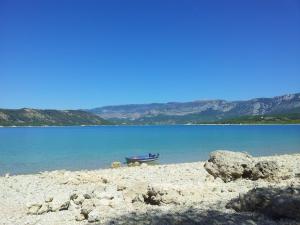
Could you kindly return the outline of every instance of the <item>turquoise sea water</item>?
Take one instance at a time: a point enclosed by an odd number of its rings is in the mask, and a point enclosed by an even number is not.
[[[103,168],[108,167],[112,161],[124,161],[124,157],[129,155],[142,154],[150,152],[155,153],[159,152],[161,156],[160,163],[166,163],[189,162],[203,160],[207,159],[209,152],[218,149],[227,149],[239,151],[246,151],[254,155],[266,155],[286,153],[300,152],[300,126],[294,125],[281,126],[273,125],[241,126],[237,125],[225,126],[210,126],[205,125],[201,126],[109,126],[87,127],[47,127],[0,128],[0,174],[8,173],[15,174],[20,174],[59,169],[70,169],[70,170]]]

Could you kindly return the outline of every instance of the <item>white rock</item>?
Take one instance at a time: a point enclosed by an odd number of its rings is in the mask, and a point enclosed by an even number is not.
[[[101,217],[101,214],[99,209],[97,208],[93,209],[88,215],[88,222],[95,222],[100,221]]]
[[[105,192],[107,191],[100,193],[97,195],[98,200],[99,199],[106,199],[110,200],[114,198],[115,194],[116,193],[110,192]]]
[[[73,202],[74,201],[70,201],[70,204],[68,210],[73,211],[78,211],[79,210],[80,212],[81,206],[82,205],[78,205]]]
[[[84,202],[85,198],[83,194],[79,194],[78,193],[77,198],[73,199],[73,202],[78,205],[80,205]]]
[[[70,204],[69,196],[68,198],[67,195],[59,195],[55,197],[50,204],[52,211],[57,211],[64,210],[68,209],[68,208]]]
[[[105,189],[106,192],[114,193],[117,192],[118,188],[118,186],[116,185],[108,185],[110,186],[106,186]]]
[[[31,214],[33,215],[38,214],[39,209],[42,207],[42,204],[37,203],[33,203],[35,204],[30,204],[32,205],[28,206],[27,210],[27,214]]]
[[[104,185],[98,186],[92,191],[92,196],[90,197],[99,198],[100,195],[101,197],[101,192],[102,194],[105,190],[105,186]]]
[[[86,218],[82,213],[78,212],[77,212],[75,216],[75,220],[78,221],[82,221],[86,219]]]
[[[223,150],[218,150],[210,153],[210,159],[206,162],[204,166],[208,173],[217,178],[221,178],[225,182],[232,181],[242,177],[249,178],[251,174],[251,171],[254,165],[254,161],[252,156],[248,155],[247,153],[239,152],[235,152]]]
[[[148,164],[144,163],[143,163],[139,166],[143,168],[148,167]]]
[[[86,199],[83,203],[82,205],[81,212],[83,215],[87,217],[87,216],[94,208],[94,204],[92,199]]]
[[[107,199],[103,198],[105,199],[93,199],[94,204],[96,207],[103,206],[109,206],[111,204],[111,200]]]
[[[118,161],[114,161],[116,162],[112,162],[111,167],[112,168],[118,168],[122,167],[122,163]]]
[[[45,202],[48,202],[46,203],[52,202],[53,198],[52,196],[48,196],[45,198]]]
[[[46,203],[42,204],[42,207],[38,210],[37,214],[43,214],[48,212],[52,210],[48,203]]]

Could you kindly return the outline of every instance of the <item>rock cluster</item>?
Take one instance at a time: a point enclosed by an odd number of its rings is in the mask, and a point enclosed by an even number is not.
[[[121,191],[122,190],[115,186],[107,186],[99,185],[90,192],[89,193],[75,192],[71,194],[66,198],[58,198],[60,199],[53,198],[49,200],[45,200],[42,204],[38,203],[34,203],[30,205],[27,209],[27,214],[40,215],[49,212],[54,212],[64,210],[70,210],[74,212],[76,222],[77,221],[88,220],[88,222],[95,222],[100,221],[101,217],[109,211],[114,208],[118,208],[119,205],[125,204],[125,200]]]
[[[281,179],[289,179],[292,175],[292,171],[288,167],[288,165],[280,165],[275,161],[264,161],[255,162],[255,158],[250,155],[246,153],[240,152],[235,152],[223,150],[219,150],[211,153],[209,160],[205,163],[204,167],[207,171],[210,174],[216,178],[221,178],[224,182],[228,182],[236,180],[240,178],[245,178],[253,180],[264,179],[271,181],[275,181]]]
[[[82,221],[86,220],[91,223],[101,221],[110,211],[117,210],[124,210],[124,206],[128,205],[128,203],[133,204],[137,204],[137,207],[143,207],[142,205],[158,206],[167,205],[178,205],[182,203],[181,198],[184,198],[184,194],[177,190],[171,187],[167,187],[160,185],[151,185],[143,183],[137,183],[136,185],[130,186],[101,185],[97,185],[92,191],[83,193],[77,191],[72,193],[66,198],[55,198],[49,197],[44,200],[43,203],[34,203],[28,206],[27,210],[27,214],[36,215],[41,215],[50,212],[55,212],[65,210],[71,210],[75,216],[74,219],[77,221]]]
[[[183,196],[183,194],[176,190],[169,188],[165,188],[157,186],[148,186],[147,192],[143,194],[143,201],[145,204],[156,205],[169,204],[173,204],[178,205],[176,204],[181,204],[180,199],[181,196]]]
[[[52,197],[48,197],[43,201],[42,202],[29,204],[27,208],[27,214],[38,215],[40,215],[49,212],[55,212],[68,209],[70,204],[70,198],[65,195],[61,195],[54,198]]]
[[[281,179],[284,180],[291,178],[292,174],[291,168],[288,167],[288,165],[280,166],[278,162],[274,161],[268,161],[264,160],[257,163],[256,163],[252,170],[251,177],[252,180],[265,179],[269,180],[270,181],[276,181]]]
[[[235,209],[237,211],[246,211],[257,212],[265,214],[271,217],[276,219],[285,218],[300,220],[300,188],[290,187],[281,189],[283,188],[265,187],[267,188],[256,188],[251,190],[245,194],[240,195],[238,198],[233,200],[228,203],[226,207]]]

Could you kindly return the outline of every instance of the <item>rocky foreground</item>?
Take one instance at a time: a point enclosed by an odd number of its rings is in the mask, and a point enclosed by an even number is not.
[[[152,166],[144,164],[140,166],[90,171],[80,171],[76,172],[62,171],[45,172],[33,175],[4,176],[0,178],[0,224],[14,225],[29,224],[53,225],[110,224],[159,224],[163,225],[180,224],[242,224],[246,225],[263,224],[280,224],[293,225],[300,224],[300,154],[254,158],[244,153],[237,153],[226,151],[216,151],[211,154],[210,159],[206,162],[202,162],[168,165],[160,165]]]

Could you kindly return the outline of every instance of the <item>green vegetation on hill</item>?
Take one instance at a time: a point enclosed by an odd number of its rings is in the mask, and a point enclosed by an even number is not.
[[[158,115],[154,117],[144,117],[134,120],[129,121],[127,120],[117,119],[105,120],[94,114],[85,111],[77,110],[46,110],[28,109],[23,109],[12,110],[6,109],[0,109],[0,126],[63,126],[86,125],[102,125],[119,124],[124,125],[128,124],[139,125],[154,125],[177,124],[300,124],[300,113],[270,114],[262,115],[234,117],[220,118],[216,120],[214,113],[210,111],[205,114],[192,114],[180,116],[166,115]]]
[[[79,110],[44,110],[30,109],[25,108],[21,109],[0,109],[0,126],[62,126],[85,125],[107,125],[112,123],[103,119],[98,116],[91,113]]]
[[[154,117],[144,117],[137,119],[129,121],[128,120],[116,119],[110,120],[116,124],[131,125],[153,125],[176,124],[300,124],[300,113],[288,113],[286,114],[273,114],[261,115],[249,116],[233,117],[229,117],[225,119],[214,119],[213,115],[193,114],[181,116],[176,116],[158,115]]]
[[[291,113],[289,114],[277,114],[249,116],[245,116],[217,121],[214,123],[223,124],[300,124],[300,113]]]

